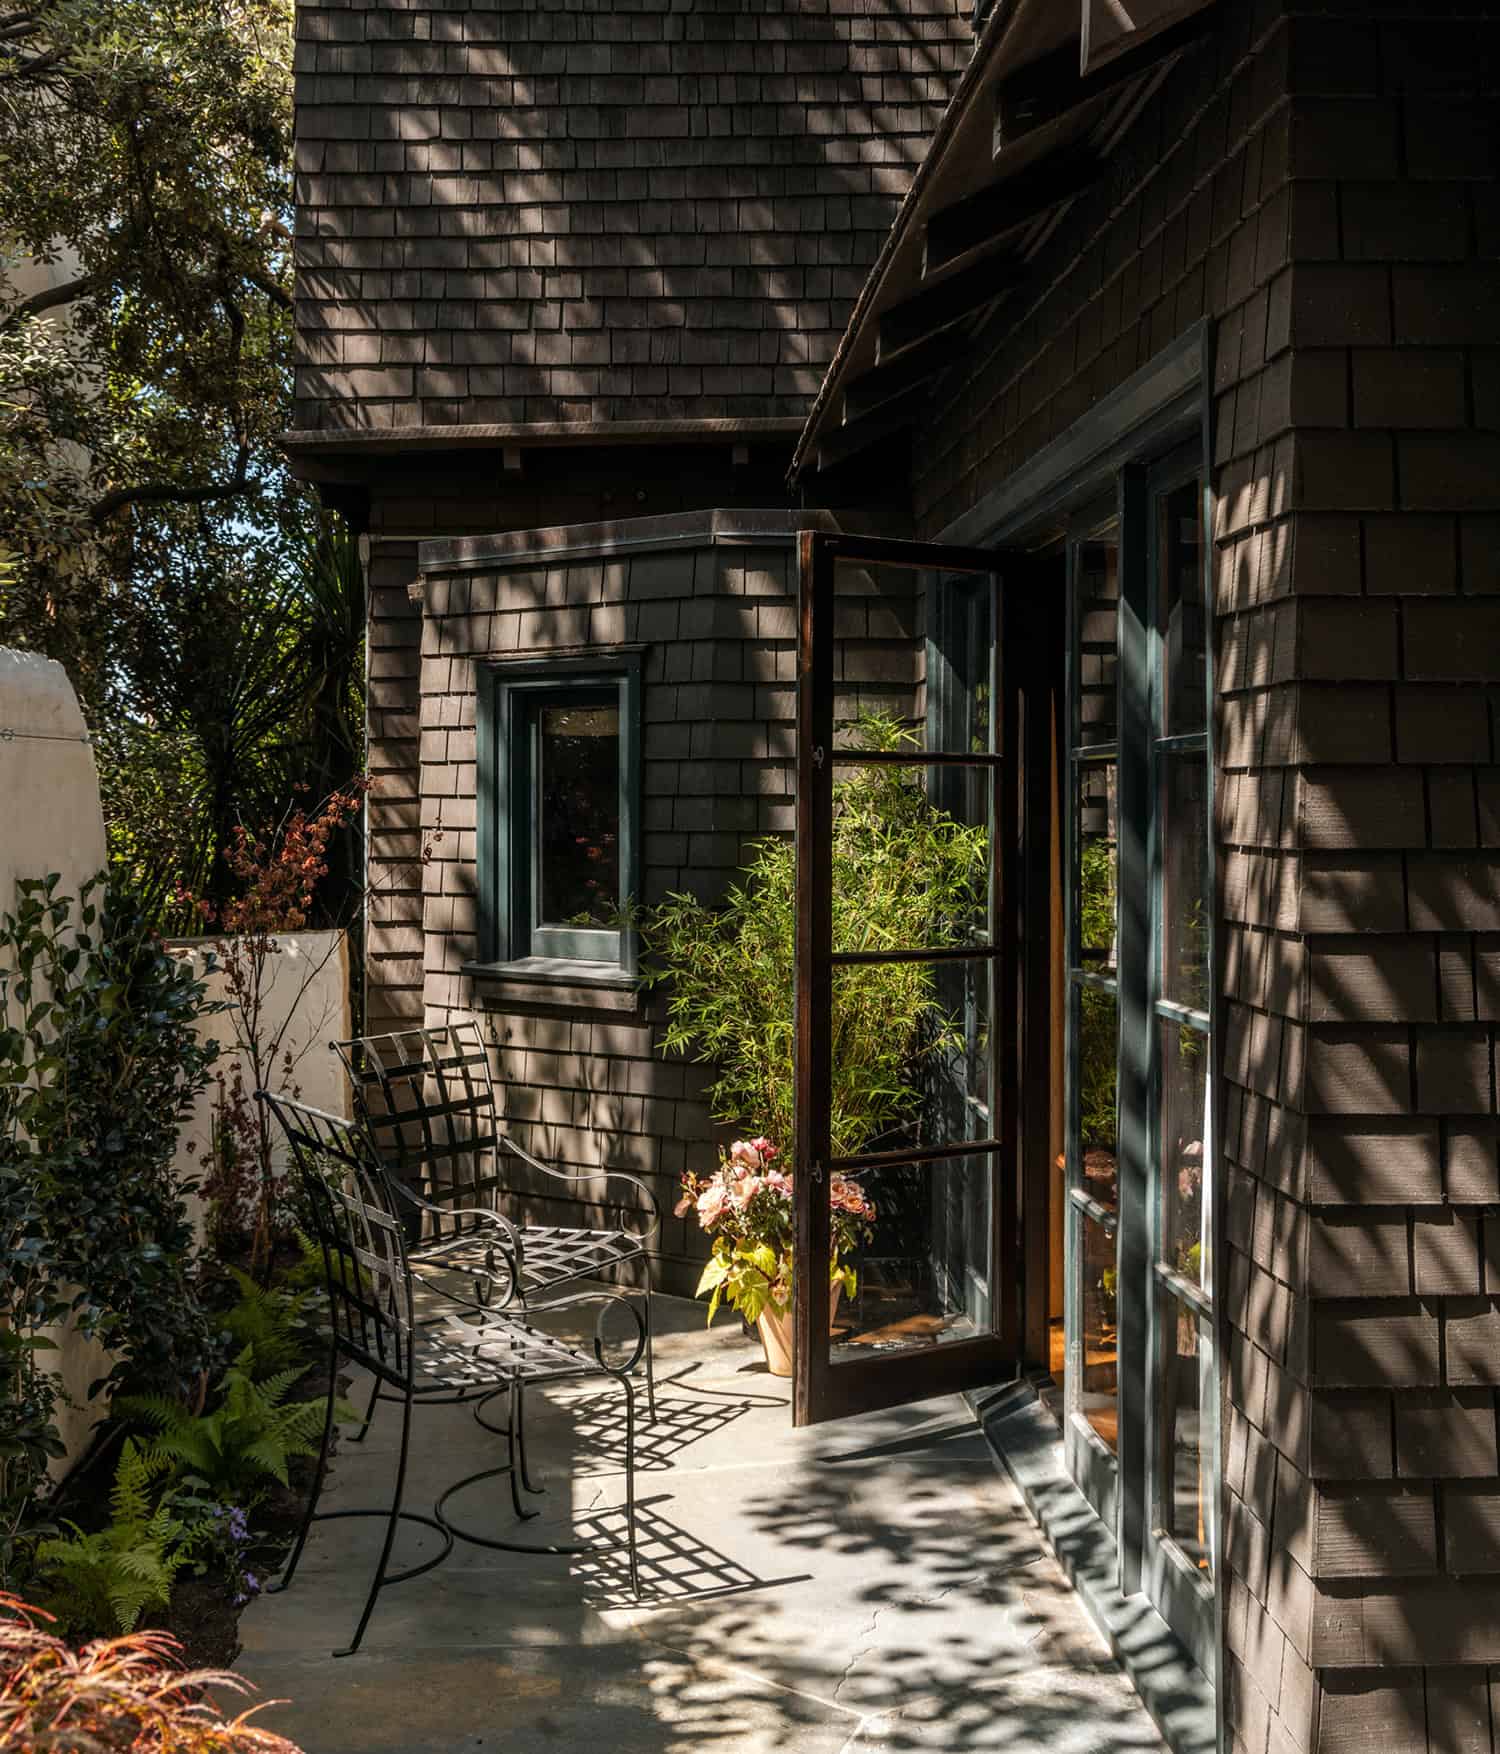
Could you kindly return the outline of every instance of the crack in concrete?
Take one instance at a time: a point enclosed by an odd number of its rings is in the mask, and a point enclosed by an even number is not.
[[[842,1690],[851,1678],[853,1670],[859,1662],[875,1648],[873,1644],[866,1644],[857,1650],[846,1665],[834,1689],[832,1697],[835,1703],[839,1702]],[[869,1625],[861,1630],[857,1637],[862,1638],[872,1638],[876,1630],[880,1616],[884,1610],[881,1606],[873,1610]]]

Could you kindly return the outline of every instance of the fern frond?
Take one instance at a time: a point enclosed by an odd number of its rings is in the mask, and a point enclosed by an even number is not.
[[[189,1415],[181,1404],[164,1395],[131,1395],[119,1397],[112,1404],[112,1411],[123,1417],[140,1420],[159,1429],[166,1429]]]
[[[248,1447],[244,1452],[246,1459],[254,1461],[262,1470],[275,1478],[284,1486],[289,1484],[287,1446],[275,1436],[267,1436]]]

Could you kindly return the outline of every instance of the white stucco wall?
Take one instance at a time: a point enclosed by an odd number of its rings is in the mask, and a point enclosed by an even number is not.
[[[35,654],[0,648],[0,912],[14,909],[16,879],[58,874],[60,892],[72,897],[107,863],[106,839],[93,754],[81,709],[61,665]],[[263,1011],[267,1038],[280,1037],[282,1055],[291,1055],[293,1071],[279,1074],[275,1087],[336,1113],[349,1114],[349,1097],[343,1074],[326,1044],[350,1033],[347,943],[340,931],[286,935],[270,964]],[[58,1408],[58,1424],[68,1455],[53,1471],[60,1473],[79,1455],[104,1411],[103,1400],[87,1401],[88,1385],[108,1373],[110,1357],[102,1348],[70,1332],[54,1332],[56,1368],[74,1405]],[[179,1141],[178,1166],[184,1177],[197,1178],[210,1145],[216,1083],[199,1096]],[[211,939],[185,942],[172,947],[206,975],[210,998],[224,998],[223,975],[208,969]],[[217,1070],[227,1071],[235,1049],[233,1017],[223,1012],[205,1018],[204,1031],[222,1044]]]
[[[0,648],[0,908],[9,912],[15,904],[15,879],[59,873],[62,890],[75,896],[82,883],[103,868],[106,856],[105,832],[93,755],[82,712],[62,666],[37,654]]]
[[[262,1014],[262,1041],[280,1041],[279,1063],[291,1056],[290,1073],[280,1064],[271,1088],[341,1116],[351,1113],[345,1076],[327,1044],[351,1035],[347,943],[343,932],[322,931],[279,935],[277,953],[268,959]],[[229,1078],[236,1053],[234,1016],[225,1010],[205,1019],[205,1031],[222,1046],[210,1086],[199,1098],[179,1143],[179,1170],[196,1178],[211,1149],[219,1073]],[[192,961],[196,972],[205,977],[211,1000],[227,998],[223,972],[213,968],[215,940],[206,938],[175,942],[172,951]],[[254,1089],[249,1063],[244,1064],[246,1092]]]
[[[61,892],[75,898],[85,882],[105,867],[106,843],[95,764],[82,711],[61,665],[32,653],[0,648],[0,911],[11,912],[16,904],[16,879],[59,875]],[[82,1448],[102,1409],[86,1400],[88,1385],[108,1372],[109,1358],[101,1347],[75,1334],[54,1332],[58,1373],[75,1405],[58,1407],[58,1425],[71,1459]],[[0,950],[0,981],[6,972]]]

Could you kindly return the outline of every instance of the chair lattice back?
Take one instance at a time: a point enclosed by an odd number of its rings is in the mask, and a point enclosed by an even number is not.
[[[467,1021],[436,1028],[415,1029],[333,1044],[350,1078],[357,1108],[385,1165],[410,1189],[441,1208],[494,1209],[505,1186],[499,1171],[500,1125],[487,1050],[478,1023]],[[464,1218],[430,1217],[431,1234],[440,1238],[464,1232]]]
[[[288,1098],[261,1091],[256,1094],[275,1117],[287,1139],[310,1214],[313,1235],[322,1252],[333,1334],[341,1352],[392,1385],[405,1388],[414,1378],[413,1285],[397,1198],[361,1126]]]

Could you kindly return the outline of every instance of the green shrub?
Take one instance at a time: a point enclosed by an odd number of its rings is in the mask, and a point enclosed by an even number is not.
[[[175,1161],[179,1132],[217,1049],[198,1034],[206,992],[187,964],[168,954],[135,901],[98,877],[74,903],[52,878],[18,881],[16,911],[0,917],[0,952],[13,966],[0,1027],[0,1247],[25,1266],[0,1289],[0,1313],[16,1332],[32,1332],[58,1317],[58,1287],[71,1287],[64,1310],[119,1357],[111,1379],[161,1392],[189,1392],[213,1354],[209,1323],[197,1290],[194,1235]]]
[[[30,1552],[36,1541],[52,1531],[43,1513],[49,1462],[65,1454],[53,1415],[59,1396],[58,1380],[38,1366],[37,1353],[53,1344],[33,1334],[0,1327],[0,1588],[28,1568]]]
[[[691,1055],[716,1069],[708,1094],[715,1118],[765,1134],[791,1154],[794,1130],[794,1020],[795,850],[784,838],[756,842],[751,859],[718,908],[676,893],[637,922],[648,956],[646,979],[671,982],[663,1052]],[[965,942],[986,914],[989,830],[962,824],[927,800],[923,770],[871,764],[852,768],[833,785],[833,947],[835,951],[952,946]],[[916,1121],[922,1106],[921,1071],[963,1045],[942,1002],[931,965],[907,963],[840,967],[835,977],[833,1011],[832,1150],[851,1155]],[[887,751],[917,745],[917,736],[894,718],[872,713],[855,722],[856,747]]]

